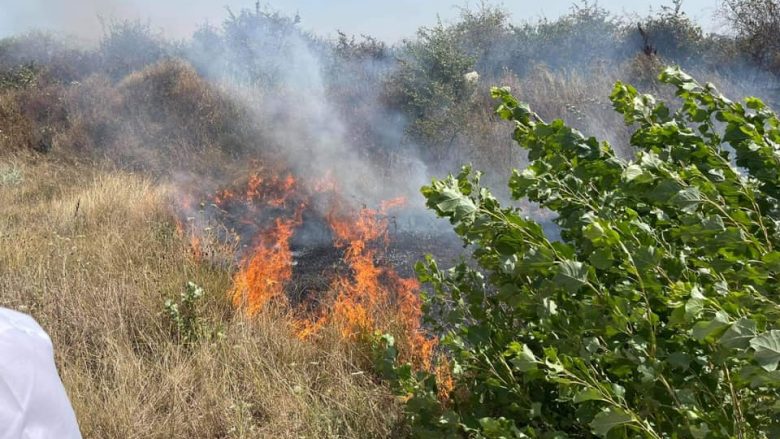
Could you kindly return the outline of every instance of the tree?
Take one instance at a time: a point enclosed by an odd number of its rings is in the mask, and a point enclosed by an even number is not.
[[[502,87],[493,90],[501,117],[515,124],[514,140],[529,153],[529,166],[512,174],[508,184],[515,200],[528,199],[556,213],[561,239],[550,239],[539,225],[516,208],[503,206],[479,182],[479,175],[466,168],[458,175],[435,181],[421,190],[430,208],[453,224],[456,233],[473,249],[473,260],[444,271],[430,258],[417,266],[420,278],[432,287],[424,308],[430,325],[441,334],[454,384],[443,404],[435,397],[448,389],[430,374],[396,366],[399,390],[407,394],[409,418],[419,436],[434,431],[478,437],[708,437],[775,437],[780,431],[780,306],[777,299],[780,286],[780,120],[756,97],[735,104],[709,85],[702,85],[675,67],[663,71],[659,80],[674,87],[682,105],[675,110],[626,84],[616,83],[611,97],[614,107],[636,130],[630,140],[638,152],[631,162],[617,158],[610,145],[572,130],[561,121],[545,122]]]
[[[776,74],[780,74],[780,40],[778,36],[780,32],[780,0],[724,0],[722,8],[726,18],[736,33],[742,49],[748,53],[756,63]]]
[[[126,20],[122,21],[112,21],[104,22],[104,35],[100,42],[99,55],[103,69],[112,79],[119,80],[131,72],[140,70],[161,60],[168,56],[169,49],[161,35],[154,32],[149,24],[138,21]]]
[[[453,29],[439,23],[436,27],[420,29],[417,40],[406,42],[399,55],[397,71],[388,79],[385,85],[387,99],[391,106],[400,110],[411,122],[408,128],[409,134],[413,141],[420,142],[427,146],[427,157],[436,163],[443,161],[451,152],[451,148],[459,133],[466,115],[462,110],[471,94],[472,88],[464,75],[473,69],[475,60],[466,54],[460,46]]]

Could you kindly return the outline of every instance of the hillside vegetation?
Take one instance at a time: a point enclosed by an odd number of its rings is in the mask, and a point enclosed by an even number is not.
[[[32,314],[53,338],[57,365],[85,437],[311,437],[625,437],[768,438],[778,434],[777,212],[778,121],[771,109],[780,103],[777,0],[725,0],[720,12],[730,34],[706,33],[674,3],[646,17],[619,17],[585,1],[559,19],[517,23],[498,7],[465,8],[457,21],[421,28],[414,38],[391,45],[368,36],[324,39],[304,31],[300,21],[263,8],[230,11],[219,26],[202,26],[187,40],[172,42],[140,22],[109,21],[98,45],[82,48],[57,35],[36,32],[0,40],[0,305]],[[363,333],[349,333],[328,318],[312,318],[317,336],[304,338],[296,308],[270,305],[250,315],[232,300],[246,256],[263,239],[239,233],[247,213],[274,224],[248,202],[263,186],[257,170],[304,178],[335,193],[351,209],[380,216],[385,200],[408,198],[413,238],[444,239],[445,231],[417,218],[446,217],[464,244],[464,262],[449,270],[429,258],[416,267],[425,291],[396,304],[404,320],[382,303],[370,309],[385,316],[355,316]],[[390,273],[377,268],[378,257],[360,241],[336,257],[367,265],[375,280]],[[289,224],[302,223],[304,203],[322,220],[339,216],[312,198],[302,202]],[[404,365],[404,354],[416,345],[426,356]],[[308,305],[328,312],[330,291]],[[220,195],[240,200],[241,213],[219,202]],[[287,208],[285,194],[266,205]],[[363,323],[373,320],[395,322],[382,328]],[[738,105],[724,98],[753,96]],[[226,194],[237,187],[248,187],[248,194]],[[398,286],[417,282],[392,277]]]

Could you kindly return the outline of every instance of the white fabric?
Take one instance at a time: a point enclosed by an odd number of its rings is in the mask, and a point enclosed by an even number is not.
[[[51,339],[31,316],[0,307],[0,439],[48,439],[52,438],[77,439],[81,437],[74,413],[56,369]]]

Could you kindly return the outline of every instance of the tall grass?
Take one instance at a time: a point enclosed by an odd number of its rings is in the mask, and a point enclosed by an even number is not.
[[[179,236],[169,207],[172,189],[131,173],[4,154],[0,163],[24,175],[14,185],[0,185],[0,305],[32,314],[50,334],[55,345],[56,360],[85,437],[112,438],[229,437],[388,437],[399,421],[399,411],[388,390],[365,374],[358,356],[334,336],[325,335],[317,344],[296,340],[284,316],[270,311],[250,321],[234,315],[225,295],[231,280],[231,267],[193,260],[186,241]],[[192,344],[181,343],[163,307],[166,299],[177,297],[189,280],[201,285],[207,292],[196,313],[208,333]]]

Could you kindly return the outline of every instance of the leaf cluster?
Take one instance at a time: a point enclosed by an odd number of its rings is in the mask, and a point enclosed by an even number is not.
[[[755,97],[740,103],[729,101],[710,84],[702,85],[677,68],[667,68],[658,79],[675,88],[680,105],[674,109],[626,84],[616,83],[611,98],[614,107],[635,130],[630,140],[638,152],[630,162],[617,157],[609,144],[584,135],[558,120],[546,123],[504,88],[493,88],[500,116],[514,124],[514,139],[528,154],[530,165],[513,173],[508,183],[514,199],[531,201],[556,213],[561,239],[552,241],[537,222],[524,216],[518,208],[501,206],[469,168],[422,188],[428,207],[451,221],[457,234],[473,249],[473,261],[444,270],[431,257],[417,267],[419,277],[432,288],[425,300],[426,316],[449,354],[454,387],[445,403],[436,404],[437,383],[430,375],[404,376],[411,396],[408,411],[416,431],[458,432],[476,437],[642,437],[661,438],[776,437],[780,432],[780,309],[778,302],[780,263],[780,124],[776,115]]]
[[[195,343],[204,335],[208,332],[199,313],[198,306],[204,297],[204,292],[203,288],[192,282],[188,282],[185,288],[180,294],[179,300],[167,299],[164,305],[165,312],[171,323],[174,329],[174,337],[183,344],[188,345]]]

